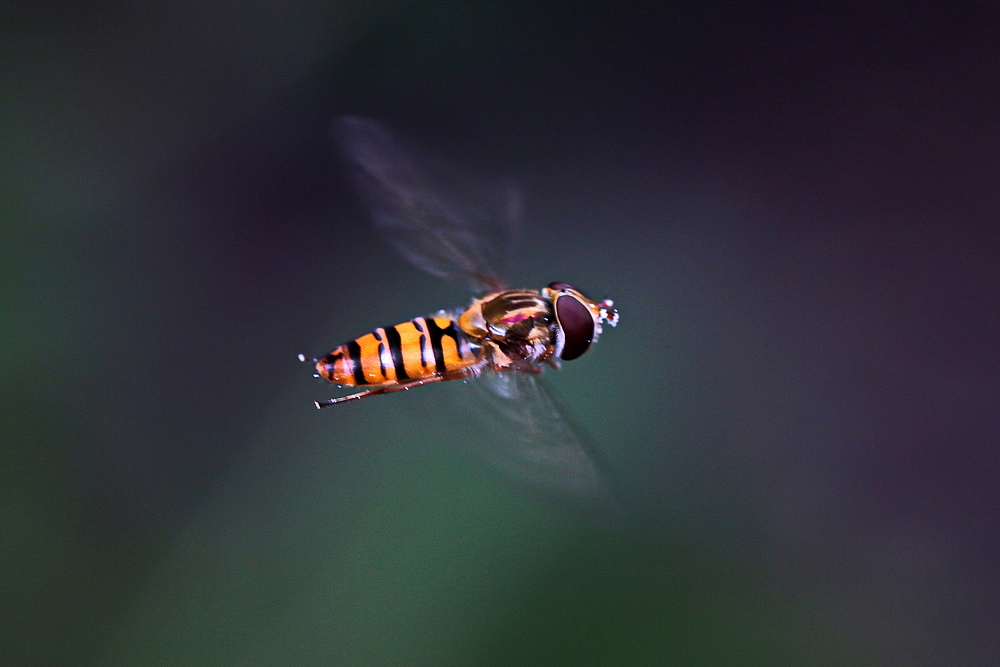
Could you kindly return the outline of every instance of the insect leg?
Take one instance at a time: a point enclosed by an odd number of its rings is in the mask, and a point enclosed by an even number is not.
[[[486,357],[484,357],[472,365],[447,372],[413,380],[399,384],[377,387],[346,396],[314,402],[317,408],[321,409],[328,406],[362,399],[369,396],[387,394],[406,390],[429,383],[469,378],[478,375],[487,364]]]
[[[415,380],[398,385],[376,388],[337,398],[314,402],[318,409],[329,406],[361,399],[370,396],[392,393],[407,390],[411,388],[432,382],[440,381],[446,379],[442,376],[431,376],[431,377]]]
[[[454,373],[450,374],[435,375],[425,378],[418,379],[396,385],[375,388],[346,396],[322,401],[314,401],[316,407],[320,409],[329,406],[361,399],[370,396],[386,394],[409,390],[409,389],[433,382],[451,380],[468,377],[468,373]]]

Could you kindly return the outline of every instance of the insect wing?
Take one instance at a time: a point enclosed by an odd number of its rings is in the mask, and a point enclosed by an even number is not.
[[[433,275],[460,283],[476,292],[498,291],[506,287],[520,209],[520,197],[515,188],[478,183],[456,168],[404,144],[379,122],[354,116],[342,116],[334,123],[334,133],[350,165],[353,179],[377,226],[408,261]]]
[[[620,510],[607,481],[608,477],[582,436],[569,423],[563,411],[539,375],[522,372],[485,373],[471,384],[473,388],[468,395],[480,405],[475,413],[481,418],[482,438],[478,440],[486,457],[501,470],[568,508],[587,513],[590,517],[604,522],[617,520]]]

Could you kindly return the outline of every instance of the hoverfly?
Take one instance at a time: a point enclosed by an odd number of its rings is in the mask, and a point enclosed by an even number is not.
[[[409,389],[433,382],[476,378],[495,409],[493,419],[509,422],[515,439],[522,439],[520,476],[531,478],[544,487],[554,481],[578,494],[592,494],[599,485],[597,470],[539,379],[545,365],[558,369],[563,361],[574,360],[589,350],[602,332],[602,324],[617,325],[618,314],[611,300],[594,301],[567,283],[554,282],[541,289],[509,289],[506,282],[507,258],[515,236],[519,205],[515,191],[486,187],[402,143],[379,122],[347,115],[335,121],[335,130],[357,187],[376,225],[411,263],[432,274],[458,282],[480,295],[467,307],[416,318],[397,325],[379,328],[337,347],[321,358],[298,357],[314,363],[318,376],[338,385],[362,389],[350,395],[314,402],[320,408]]]

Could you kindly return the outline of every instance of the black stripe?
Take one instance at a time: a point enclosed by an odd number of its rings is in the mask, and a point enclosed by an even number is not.
[[[332,351],[321,360],[330,376],[329,378],[332,382],[336,371],[336,362],[344,357],[344,352],[342,347],[339,347]]]
[[[333,365],[337,360],[343,357],[343,351],[341,348],[337,348],[325,356],[322,360],[325,363],[329,365]]]
[[[379,330],[372,331],[372,335],[379,341],[378,350],[378,355],[381,374],[383,378],[387,378],[386,367],[384,363],[383,351],[385,346],[384,338],[379,334]]]
[[[528,297],[522,297],[520,298],[512,298],[506,301],[505,305],[511,310],[535,306],[539,306],[539,299]]]
[[[420,332],[419,341],[422,367],[426,368],[427,364],[426,353],[425,351],[427,338],[426,333],[426,329],[423,323],[424,318],[417,318],[412,321],[415,327]]]
[[[455,341],[457,349],[458,345],[457,333],[453,321],[449,321],[449,324],[445,327],[439,327],[434,319],[427,320],[428,330],[435,359],[436,369],[437,373],[441,374],[445,373],[447,369],[445,363],[442,345],[442,340],[445,336],[449,336]]]
[[[358,342],[355,340],[346,344],[348,358],[353,367],[354,378],[357,385],[368,384],[364,376],[361,360],[361,348]]]
[[[388,344],[396,374],[397,381],[409,379],[408,373],[406,373],[401,345],[401,337],[396,327],[390,327],[385,329],[385,336]]]

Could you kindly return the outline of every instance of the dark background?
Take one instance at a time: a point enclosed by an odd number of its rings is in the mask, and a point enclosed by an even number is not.
[[[998,300],[1000,184],[1000,12],[994,3],[817,4],[437,3],[113,3],[6,3],[0,37],[0,264],[2,291],[0,506],[0,631],[7,665],[375,665],[648,664],[990,665],[1000,651]],[[471,436],[449,426],[459,382],[316,412],[310,401],[332,395],[294,356],[320,354],[364,330],[466,302],[468,295],[406,266],[371,228],[339,169],[327,128],[341,112],[374,116],[477,173],[516,178],[528,195],[516,283],[532,288],[560,279],[617,302],[623,319],[589,354],[549,379],[609,460],[630,520],[615,531],[590,526],[536,501],[465,453]]]

